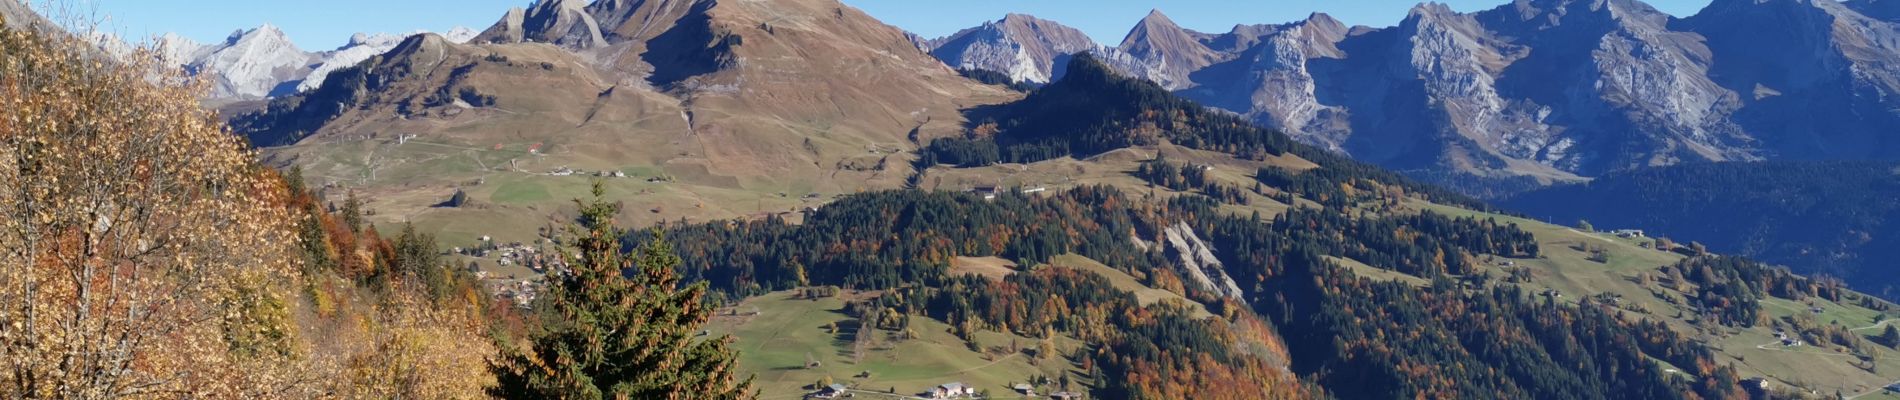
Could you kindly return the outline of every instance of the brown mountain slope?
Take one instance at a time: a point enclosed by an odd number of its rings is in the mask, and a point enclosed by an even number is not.
[[[1191,31],[1181,27],[1157,9],[1146,16],[1127,34],[1119,49],[1138,60],[1148,68],[1143,77],[1154,81],[1171,90],[1178,90],[1193,86],[1194,82],[1189,79],[1188,74],[1229,58],[1203,44],[1203,39],[1211,39],[1212,35]]]
[[[336,75],[320,89],[274,102],[267,111],[238,118],[238,125],[276,164],[302,166],[314,179],[369,191],[389,221],[410,220],[455,232],[487,234],[503,215],[547,215],[543,212],[502,212],[510,208],[552,209],[584,194],[590,178],[566,176],[564,170],[629,176],[610,180],[610,192],[627,200],[638,214],[628,222],[707,217],[726,218],[787,211],[832,194],[901,186],[909,173],[909,151],[930,138],[958,133],[963,124],[960,109],[1006,101],[1017,94],[965,79],[911,44],[905,34],[835,0],[731,1],[600,1],[586,7],[590,20],[601,21],[607,44],[590,48],[541,42],[459,45],[431,36],[414,37],[396,50]],[[430,208],[460,189],[488,208]],[[523,37],[547,37],[526,23]],[[514,221],[516,230],[531,230],[538,222]]]

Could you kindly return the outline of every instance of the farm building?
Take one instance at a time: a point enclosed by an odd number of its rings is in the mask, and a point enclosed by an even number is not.
[[[953,382],[940,385],[932,389],[929,393],[931,398],[942,399],[952,399],[975,395],[975,389],[958,382]]]
[[[818,391],[805,396],[808,398],[820,398],[824,399],[837,398],[845,396],[849,389],[843,384],[832,384],[822,388]]]

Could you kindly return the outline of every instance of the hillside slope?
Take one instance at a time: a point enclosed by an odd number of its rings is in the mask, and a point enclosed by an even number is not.
[[[279,166],[302,166],[316,179],[364,191],[391,221],[406,220],[476,236],[494,234],[528,240],[540,222],[506,215],[551,213],[585,192],[589,175],[626,177],[609,181],[609,190],[636,204],[623,216],[642,223],[681,218],[726,218],[788,212],[835,194],[902,186],[909,163],[902,154],[928,138],[952,134],[962,127],[961,108],[1009,100],[1018,94],[968,80],[916,48],[902,32],[833,0],[789,1],[599,1],[580,9],[601,29],[605,44],[582,46],[484,38],[463,45],[431,35],[413,36],[390,52],[335,73],[318,89],[273,102],[265,111],[240,118],[236,125]],[[433,208],[458,190],[473,194],[484,207]],[[523,24],[524,37],[548,37],[545,30],[573,24]],[[493,218],[519,222],[495,228],[473,222]]]
[[[687,260],[684,273],[738,297],[822,285],[879,293],[863,307],[886,306],[977,329],[1029,334],[1051,330],[1106,347],[1091,360],[1109,379],[1092,391],[1099,396],[1181,396],[1210,388],[1225,375],[1189,376],[1162,366],[1170,355],[1208,354],[1213,372],[1248,365],[1247,358],[1223,358],[1235,345],[1197,339],[1138,345],[1116,335],[1092,336],[1103,323],[1145,339],[1149,320],[1098,320],[1055,304],[1147,304],[1127,298],[1160,290],[1199,303],[1214,314],[1213,326],[1245,326],[1252,317],[1269,322],[1286,353],[1263,353],[1331,396],[1351,398],[1422,397],[1525,397],[1737,398],[1749,396],[1737,382],[1763,376],[1780,397],[1808,389],[1870,394],[1889,381],[1877,371],[1900,364],[1889,348],[1870,339],[1892,310],[1892,304],[1844,289],[1835,281],[1807,279],[1735,257],[1682,257],[1645,240],[1629,240],[1421,200],[1424,196],[1454,202],[1462,199],[1361,164],[1198,110],[1151,82],[1121,77],[1085,56],[1072,63],[1066,78],[1015,102],[973,112],[985,121],[963,137],[937,140],[922,158],[932,164],[918,185],[976,193],[893,191],[850,195],[792,222],[779,219],[669,225],[669,237]],[[1133,278],[1143,287],[1116,284],[1112,302],[1089,300],[1105,282],[1066,273],[1076,254]],[[967,273],[957,265],[971,259],[1010,259],[1021,267]],[[1797,348],[1777,344],[1777,329],[1810,344]],[[653,239],[636,233],[625,240],[636,243]]]
[[[1554,187],[1522,194],[1504,201],[1500,204],[1536,218],[1568,223],[1586,219],[1597,227],[1643,229],[1650,235],[1697,241],[1718,252],[1744,255],[1791,267],[1802,273],[1831,275],[1852,282],[1857,288],[1891,298],[1900,294],[1900,282],[1889,273],[1886,262],[1900,255],[1900,227],[1891,222],[1900,219],[1900,176],[1894,164],[1871,162],[1766,162],[1697,164],[1615,173],[1588,183]]]

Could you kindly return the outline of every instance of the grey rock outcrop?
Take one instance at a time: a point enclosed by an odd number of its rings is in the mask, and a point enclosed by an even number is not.
[[[1520,0],[1488,10],[1463,14],[1435,2],[1416,5],[1400,23],[1388,28],[1348,27],[1321,13],[1286,25],[1238,25],[1228,33],[1212,34],[1183,29],[1158,11],[1141,20],[1121,43],[1101,58],[1127,75],[1149,79],[1209,106],[1232,111],[1306,142],[1437,180],[1450,176],[1527,177],[1546,182],[1579,179],[1621,169],[1688,162],[1772,159],[1900,159],[1900,92],[1900,0],[1717,0],[1697,15],[1678,19],[1637,0]],[[933,41],[934,54],[953,64],[1017,73],[1061,56],[1045,52],[1008,52],[1015,44],[1006,36],[969,34],[955,46]],[[979,59],[996,61],[972,62],[971,49],[998,49]]]

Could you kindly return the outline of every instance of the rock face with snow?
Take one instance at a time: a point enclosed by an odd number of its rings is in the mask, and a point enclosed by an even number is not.
[[[1232,111],[1309,143],[1442,182],[1471,182],[1471,178],[1531,177],[1541,181],[1572,180],[1627,168],[1687,162],[1770,159],[1900,159],[1900,141],[1892,128],[1900,122],[1900,0],[1720,0],[1688,19],[1669,16],[1638,0],[1518,0],[1489,10],[1462,14],[1438,3],[1419,4],[1393,27],[1348,27],[1323,14],[1281,25],[1241,25],[1226,33],[1203,33],[1181,28],[1158,11],[1139,21],[1108,59],[1117,71],[1149,79],[1207,105]],[[946,63],[992,69],[1018,75],[1063,52],[1010,52],[1030,36],[987,34],[994,22],[949,39],[928,42]]]
[[[353,36],[349,43],[335,50],[319,54],[321,60],[304,80],[297,85],[297,92],[306,91],[319,87],[330,73],[342,68],[353,66],[374,56],[388,52],[408,37],[430,32],[420,30],[398,35],[377,33],[373,34],[358,33]],[[468,28],[458,27],[442,34],[444,39],[454,43],[466,43],[478,34]]]
[[[986,23],[981,26],[964,30],[945,38],[925,42],[933,55],[954,67],[969,69],[980,69],[1003,72],[1016,81],[1042,84],[1052,81],[1058,66],[1069,56],[1079,53],[1105,50],[1081,31],[1064,25],[1021,14],[1009,14],[1000,20]]]
[[[427,32],[420,30],[404,34],[355,34],[349,43],[332,51],[308,52],[300,49],[280,30],[268,24],[255,29],[236,31],[222,43],[202,44],[175,34],[165,34],[154,39],[154,48],[159,58],[169,64],[182,66],[189,74],[214,76],[210,98],[215,101],[231,101],[254,100],[293,94],[320,86],[326,76],[336,70],[355,65],[371,57],[387,52],[408,37]],[[456,27],[443,35],[448,40],[460,43],[474,38],[477,34],[468,28]]]
[[[1319,102],[1317,81],[1307,63],[1313,60],[1338,60],[1345,55],[1337,46],[1347,33],[1349,28],[1326,14],[1314,14],[1304,21],[1279,25],[1241,25],[1212,43],[1218,50],[1234,52],[1237,56],[1226,62],[1208,67],[1196,73],[1195,79],[1203,83],[1181,93],[1213,106],[1234,111],[1269,126],[1301,128],[1286,131],[1303,141],[1337,151],[1349,132],[1344,107]]]
[[[266,24],[258,28],[235,32],[221,44],[201,48],[194,52],[186,69],[195,74],[214,74],[212,96],[218,98],[255,99],[293,93],[297,82],[308,76],[312,65],[318,60],[317,56],[299,49],[282,31],[271,25]]]

